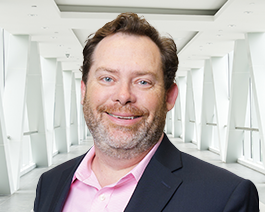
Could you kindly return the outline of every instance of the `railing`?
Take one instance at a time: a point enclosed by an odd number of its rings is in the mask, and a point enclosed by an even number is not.
[[[23,135],[29,135],[38,133],[38,131],[31,131],[27,132],[24,132]]]
[[[243,127],[235,127],[235,129],[240,130],[252,131],[256,131],[259,132],[259,129],[257,128]]]
[[[26,132],[23,133],[24,137],[26,135],[30,135],[38,133],[37,129],[36,131],[32,131]],[[7,139],[10,140],[11,140],[11,136],[7,136]]]
[[[215,126],[217,126],[217,123],[206,123],[206,125]]]

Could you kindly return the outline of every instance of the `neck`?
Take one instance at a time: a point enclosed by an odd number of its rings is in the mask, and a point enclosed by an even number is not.
[[[99,151],[95,145],[95,156],[92,162],[92,169],[96,176],[102,188],[103,187],[112,184],[116,182],[121,178],[131,171],[148,153],[151,149],[143,153],[137,157],[129,159],[121,159],[110,157],[107,155]]]
[[[114,157],[112,157],[99,150],[96,145],[94,145],[95,149],[95,156],[92,162],[92,169],[96,176],[101,187],[103,187],[112,184],[116,182],[128,173],[136,166],[137,166],[142,159],[148,154],[153,147],[154,146],[151,147],[146,151],[134,157],[127,159],[122,159]],[[164,135],[162,135],[158,142],[162,140],[163,136]]]

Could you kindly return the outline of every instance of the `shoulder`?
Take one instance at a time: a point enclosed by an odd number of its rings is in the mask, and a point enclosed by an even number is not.
[[[39,180],[36,191],[36,195],[34,203],[34,210],[37,211],[50,211],[49,207],[56,202],[60,197],[60,203],[63,203],[64,198],[66,197],[69,189],[72,178],[75,172],[75,171],[85,155],[82,155],[78,157],[70,160],[57,166],[42,174]]]
[[[190,195],[195,195],[194,199],[195,203],[197,201],[198,205],[201,204],[207,205],[207,207],[211,207],[213,211],[218,211],[216,204],[219,208],[223,208],[222,211],[258,211],[259,199],[257,190],[255,186],[251,181],[238,176],[235,174],[223,168],[221,168],[196,158],[192,156],[185,153],[181,153],[183,166],[181,171],[174,173],[179,176],[184,180],[180,189],[187,195],[186,198]]]
[[[240,181],[244,178],[242,178],[223,168],[209,163],[183,152],[181,152],[182,163],[183,167],[183,171],[197,173],[197,177],[210,178],[215,178],[215,180],[218,180],[220,177],[220,180],[224,178],[235,179],[236,181]]]
[[[55,181],[59,179],[60,179],[61,175],[65,173],[67,176],[72,175],[74,174],[74,170],[75,171],[82,160],[84,158],[85,154],[80,156],[79,156],[63,163],[45,172],[41,175],[41,178],[42,180],[45,179],[49,181],[51,181],[49,180]]]
[[[244,179],[240,177],[223,168],[217,166],[204,161],[193,156],[183,152],[179,150],[171,143],[169,139],[165,136],[155,156],[158,161],[166,167],[170,169],[172,173],[174,173],[181,177],[181,176],[185,176],[185,179],[191,180],[200,179],[204,180],[208,179],[210,183],[211,178],[215,182],[219,181],[223,181],[229,179],[238,183]],[[221,165],[221,160],[220,163]]]
[[[231,172],[223,168],[211,164],[186,153],[180,151],[171,143],[170,144],[167,140],[160,149],[164,151],[159,151],[159,156],[157,160],[170,170],[175,177],[182,180],[181,184],[178,188],[167,207],[171,212],[175,208],[177,203],[179,208],[183,209],[182,211],[258,211],[259,200],[257,190],[254,184],[248,180],[238,176]],[[190,204],[191,197],[193,204]]]

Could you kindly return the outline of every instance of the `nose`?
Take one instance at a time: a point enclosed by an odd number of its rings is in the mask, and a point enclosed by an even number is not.
[[[136,97],[133,92],[132,86],[128,83],[121,83],[116,87],[115,92],[112,97],[112,99],[114,102],[118,102],[122,105],[125,105],[130,103],[134,103],[136,101]]]

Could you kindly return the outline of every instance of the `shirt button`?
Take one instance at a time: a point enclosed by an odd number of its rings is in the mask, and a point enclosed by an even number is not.
[[[103,194],[99,196],[99,199],[102,201],[106,200],[105,199],[105,195]]]

